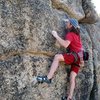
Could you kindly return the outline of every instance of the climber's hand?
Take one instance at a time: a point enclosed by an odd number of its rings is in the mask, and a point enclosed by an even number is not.
[[[51,34],[56,38],[58,35],[56,31],[52,31],[52,33]]]

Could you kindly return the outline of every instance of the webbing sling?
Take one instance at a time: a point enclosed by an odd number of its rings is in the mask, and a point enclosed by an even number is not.
[[[76,52],[72,51],[68,48],[66,50],[67,53],[71,53],[74,57],[74,63],[73,61],[72,65],[77,65],[75,66],[81,67],[77,64],[76,63],[78,60],[78,54]]]
[[[77,64],[76,63],[78,60],[78,54],[77,53],[72,51],[73,52],[71,52],[74,57],[74,61],[72,65],[76,65],[77,67],[81,67]]]
[[[76,63],[78,61],[78,57],[77,53],[72,51],[73,52],[71,52],[74,57],[75,58],[73,63]]]

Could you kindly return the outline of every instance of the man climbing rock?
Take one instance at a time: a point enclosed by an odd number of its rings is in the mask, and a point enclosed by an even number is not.
[[[65,40],[64,40],[57,35],[59,34],[55,31],[52,31],[52,35],[56,38],[60,45],[64,47],[65,48],[69,48],[70,50],[70,52],[62,54],[56,54],[54,58],[53,63],[51,65],[50,70],[47,76],[37,76],[37,81],[42,83],[45,82],[49,84],[50,84],[54,74],[58,67],[59,63],[59,62],[63,61],[67,64],[71,65],[70,80],[70,89],[67,97],[62,97],[62,100],[72,100],[72,98],[75,86],[75,79],[79,71],[80,67],[80,65],[84,66],[83,53],[82,42],[80,36],[80,28],[77,20],[73,18],[69,18],[71,19],[67,19],[65,20],[66,26],[65,26],[68,31],[65,36]]]

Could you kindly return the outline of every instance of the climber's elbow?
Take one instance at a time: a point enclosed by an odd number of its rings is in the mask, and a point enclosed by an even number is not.
[[[69,46],[70,42],[69,40],[66,40],[64,44],[64,48],[67,48]]]

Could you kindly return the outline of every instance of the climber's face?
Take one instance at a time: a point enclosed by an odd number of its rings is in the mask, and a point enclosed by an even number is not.
[[[67,20],[66,25],[66,29],[70,29],[72,26],[69,20],[68,22]]]

